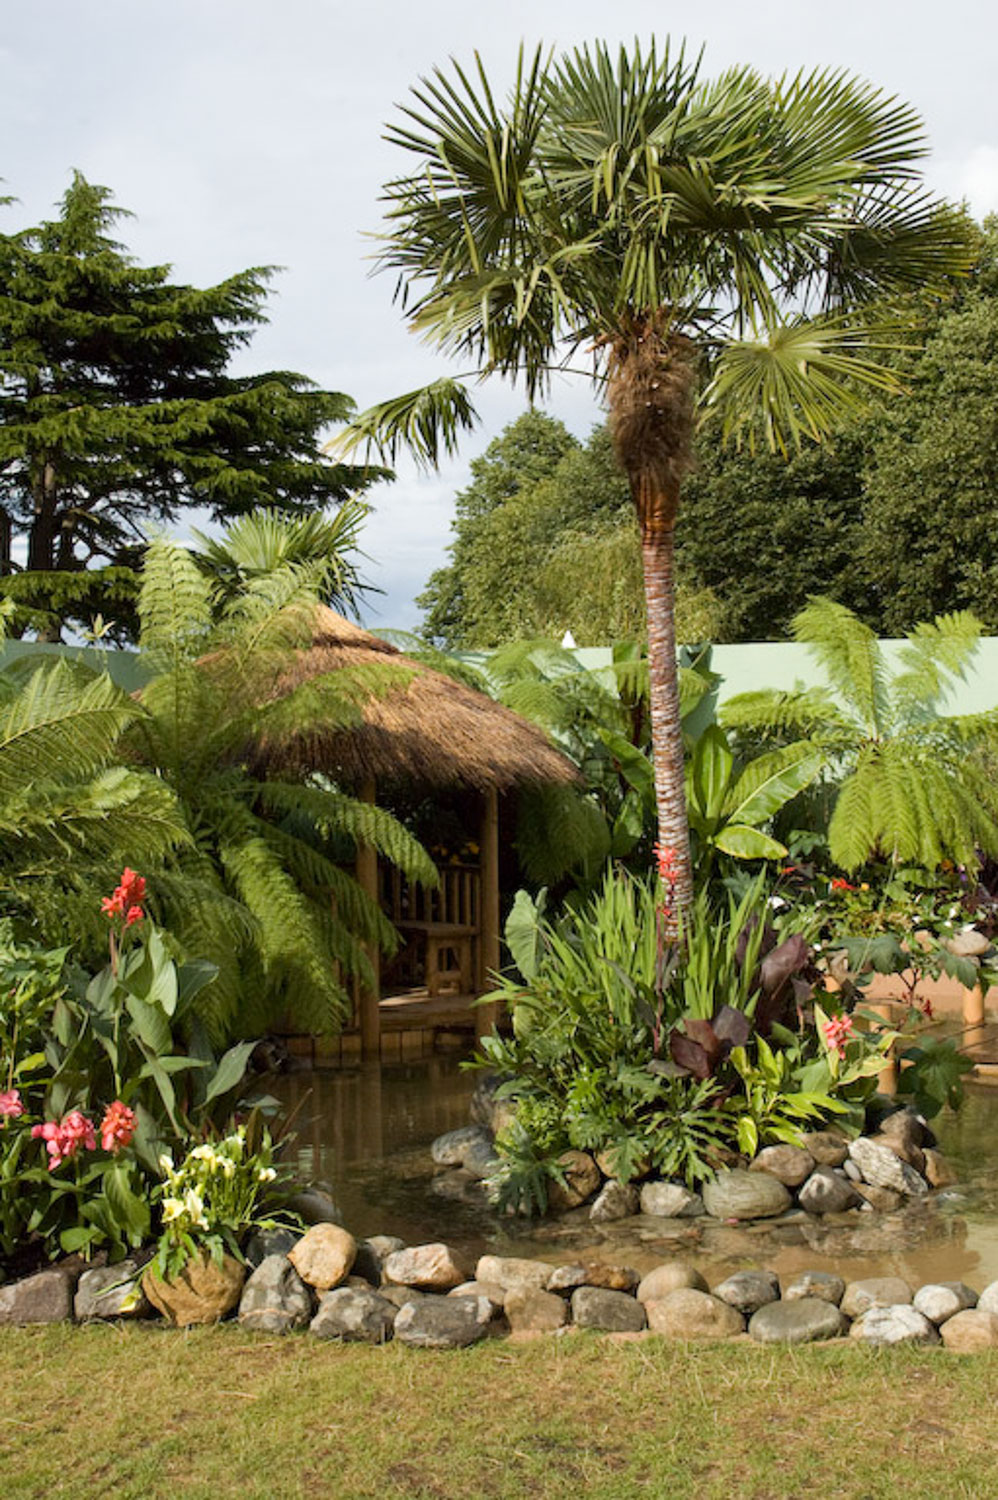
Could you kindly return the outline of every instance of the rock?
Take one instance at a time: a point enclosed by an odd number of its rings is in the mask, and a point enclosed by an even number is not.
[[[991,947],[991,942],[987,936],[972,927],[968,927],[956,934],[952,938],[944,940],[943,945],[950,953],[958,957],[968,957],[979,958],[989,951]]]
[[[975,1308],[977,1304],[977,1294],[962,1282],[926,1284],[915,1293],[912,1305],[937,1326],[963,1311]]]
[[[613,1179],[617,1177],[618,1165],[615,1152],[607,1150],[601,1150],[594,1154],[595,1161],[600,1171],[604,1177]],[[651,1169],[651,1164],[648,1158],[640,1158],[636,1163],[632,1164],[632,1181],[638,1181],[648,1176]]]
[[[691,1289],[706,1293],[708,1289],[708,1285],[704,1277],[692,1266],[682,1261],[670,1261],[656,1267],[642,1278],[636,1293],[637,1299],[643,1303],[664,1298],[673,1291],[684,1289]]]
[[[642,1330],[646,1325],[645,1307],[632,1296],[622,1292],[587,1286],[580,1286],[572,1293],[571,1302],[572,1318],[575,1326],[609,1332],[634,1332]]]
[[[845,1289],[845,1282],[840,1276],[817,1270],[799,1273],[783,1290],[783,1299],[788,1302],[806,1298],[823,1301],[836,1306],[840,1305]]]
[[[521,1332],[526,1330],[544,1332],[553,1331],[565,1325],[568,1319],[568,1307],[565,1299],[551,1292],[537,1290],[520,1286],[507,1293],[504,1310],[512,1332]]]
[[[493,1315],[492,1305],[487,1297],[440,1297],[426,1296],[405,1305],[398,1313],[394,1327],[395,1337],[399,1342],[413,1347],[439,1349],[466,1347],[484,1338]]]
[[[978,1297],[977,1309],[998,1313],[998,1280],[989,1284]],[[2,1291],[0,1291],[0,1297],[2,1297]]]
[[[568,1150],[558,1158],[558,1164],[564,1176],[564,1183],[552,1180],[548,1187],[548,1209],[554,1213],[564,1213],[581,1205],[599,1188],[601,1180],[599,1170],[591,1156],[584,1152],[576,1150]]]
[[[444,1243],[436,1242],[394,1252],[386,1258],[383,1268],[384,1277],[389,1282],[432,1291],[447,1291],[469,1278],[470,1269],[465,1260]],[[483,1276],[477,1279],[493,1280],[498,1278]]]
[[[72,1317],[72,1292],[70,1280],[58,1270],[51,1269],[42,1271],[14,1283],[0,1287],[0,1325],[22,1325],[62,1321]]]
[[[254,1271],[268,1256],[278,1255],[286,1257],[301,1237],[300,1233],[287,1229],[276,1228],[257,1230],[251,1235],[245,1247],[244,1254],[248,1266]]]
[[[502,1081],[493,1073],[480,1075],[470,1101],[470,1115],[475,1124],[483,1127],[494,1137],[511,1125],[515,1119],[515,1104],[511,1101],[494,1097]]]
[[[384,1285],[378,1291],[378,1295],[398,1310],[410,1303],[420,1300],[425,1294],[410,1287],[402,1286]]]
[[[314,1224],[288,1253],[288,1258],[302,1280],[322,1293],[339,1285],[351,1271],[356,1257],[357,1245],[353,1236],[344,1229],[330,1222]]]
[[[943,1343],[947,1348],[959,1353],[974,1353],[987,1349],[998,1347],[998,1313],[977,1308],[960,1311],[943,1323],[940,1331]]]
[[[920,1174],[924,1175],[925,1160],[922,1150],[916,1145],[912,1145],[899,1137],[876,1134],[867,1138],[872,1144],[881,1145],[892,1151],[901,1161],[905,1162]]]
[[[391,1337],[396,1317],[402,1315],[391,1303],[372,1289],[360,1290],[344,1286],[324,1293],[318,1309],[310,1324],[310,1331],[320,1338],[376,1344],[384,1343]]]
[[[486,1139],[469,1147],[464,1156],[463,1169],[475,1182],[483,1182],[492,1177],[500,1166],[500,1159],[490,1138]]]
[[[807,1150],[817,1163],[832,1166],[839,1166],[843,1164],[848,1154],[848,1141],[833,1131],[806,1132],[802,1137],[802,1147]]]
[[[358,1242],[356,1255],[352,1268],[352,1274],[363,1277],[370,1285],[376,1288],[382,1284],[384,1262],[389,1255],[405,1248],[405,1242],[397,1236],[378,1235],[369,1237]]]
[[[854,1183],[855,1191],[869,1206],[878,1212],[885,1213],[894,1213],[900,1208],[905,1200],[902,1194],[890,1188],[871,1185],[861,1181]]]
[[[892,1305],[888,1306],[872,1306],[854,1322],[850,1330],[850,1337],[875,1346],[887,1346],[901,1343],[932,1344],[938,1343],[940,1336],[936,1328],[925,1316],[910,1305]]]
[[[924,1162],[924,1174],[930,1186],[935,1189],[939,1189],[955,1185],[959,1180],[957,1173],[942,1154],[938,1150],[931,1148],[924,1148],[923,1152]]]
[[[507,1291],[495,1283],[485,1282],[476,1279],[461,1283],[446,1294],[451,1297],[462,1296],[486,1297],[491,1303],[496,1312],[502,1311],[507,1295]]]
[[[750,1164],[749,1171],[765,1171],[789,1188],[794,1189],[801,1185],[814,1170],[817,1161],[808,1150],[787,1144],[764,1147]]]
[[[476,1124],[449,1131],[437,1137],[431,1144],[431,1159],[438,1166],[464,1167],[466,1154],[476,1147],[480,1150],[485,1149],[494,1154],[493,1140],[490,1131],[481,1125]]]
[[[928,1190],[927,1183],[915,1169],[902,1160],[888,1147],[869,1138],[861,1137],[849,1144],[849,1155],[859,1168],[865,1181],[871,1185],[891,1188],[907,1196],[923,1196]]]
[[[341,1224],[340,1212],[331,1196],[320,1188],[311,1187],[294,1194],[288,1201],[288,1207],[290,1211],[300,1216],[303,1221],[310,1225],[325,1223]]]
[[[551,1262],[521,1258],[485,1255],[479,1258],[475,1271],[475,1280],[486,1283],[492,1283],[506,1291],[516,1288],[543,1290],[548,1288],[549,1281],[556,1268]]]
[[[702,1194],[706,1212],[717,1219],[750,1219],[774,1217],[788,1209],[792,1200],[787,1188],[774,1177],[765,1172],[755,1172],[737,1168],[721,1170],[714,1180],[704,1184]]]
[[[565,1265],[556,1268],[546,1285],[549,1291],[562,1293],[572,1291],[581,1286],[588,1286],[634,1294],[641,1280],[639,1273],[633,1268],[590,1262]]]
[[[735,1308],[746,1317],[750,1317],[760,1308],[779,1299],[780,1295],[779,1281],[774,1273],[767,1271],[749,1271],[735,1273],[713,1288],[713,1296]]]
[[[680,1288],[669,1292],[663,1297],[648,1301],[645,1305],[649,1328],[652,1332],[677,1339],[727,1338],[745,1332],[745,1319],[735,1308],[706,1292],[690,1288]]]
[[[635,1216],[640,1210],[640,1196],[637,1188],[630,1184],[624,1184],[614,1179],[610,1179],[603,1186],[592,1206],[589,1217],[592,1223],[611,1222]]]
[[[762,1343],[804,1343],[839,1337],[848,1329],[847,1321],[832,1300],[810,1296],[800,1296],[793,1299],[770,1303],[757,1310],[749,1320],[748,1333]]]
[[[931,1143],[928,1139],[929,1134],[924,1120],[913,1108],[905,1107],[886,1114],[882,1119],[877,1134],[885,1140],[898,1140],[906,1147],[920,1148]]]
[[[281,1334],[306,1326],[313,1314],[313,1298],[310,1289],[300,1277],[286,1255],[274,1254],[265,1258],[249,1277],[244,1285],[239,1306],[239,1321],[242,1326],[264,1332]]]
[[[854,1281],[847,1285],[840,1305],[844,1314],[851,1319],[859,1318],[869,1309],[905,1304],[910,1305],[912,1301],[912,1291],[906,1281],[896,1277],[881,1277]]]
[[[143,1273],[142,1288],[151,1304],[176,1326],[183,1327],[218,1322],[238,1304],[245,1277],[244,1267],[230,1255],[224,1255],[220,1265],[205,1251],[199,1256],[190,1260],[181,1272],[167,1280],[159,1275],[154,1262],[148,1265]]]
[[[823,1164],[817,1166],[799,1191],[798,1202],[807,1212],[815,1214],[838,1213],[858,1205],[861,1200],[852,1183],[838,1174],[832,1167]]]
[[[667,1218],[691,1218],[704,1214],[704,1205],[701,1196],[691,1191],[683,1185],[664,1181],[645,1182],[640,1189],[640,1211],[649,1216]]]
[[[855,1162],[847,1158],[841,1168],[833,1168],[829,1170],[837,1172],[842,1172],[849,1180],[855,1184],[863,1182],[862,1174]]]
[[[125,1318],[136,1319],[150,1317],[154,1311],[142,1288],[141,1281],[145,1266],[131,1257],[110,1266],[99,1267],[83,1272],[78,1283],[73,1305],[74,1317],[79,1321]]]

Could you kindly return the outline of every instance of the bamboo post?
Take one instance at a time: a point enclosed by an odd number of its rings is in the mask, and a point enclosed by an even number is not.
[[[366,1059],[380,1059],[380,956],[376,945],[372,944],[365,949],[374,973],[373,987],[361,986],[359,1000],[362,1057]],[[356,879],[366,895],[376,903],[379,899],[377,857],[376,849],[358,841],[355,866]],[[366,778],[359,788],[359,800],[374,805],[376,798],[376,785],[373,778]]]
[[[893,1097],[897,1091],[898,1065],[892,1048],[882,1071],[877,1076],[877,1086],[880,1093]],[[893,1026],[895,1018],[895,1006],[891,1000],[868,1005],[868,1009],[882,1018],[888,1026]]]
[[[963,1048],[969,1050],[979,1046],[984,1039],[985,997],[982,985],[978,984],[971,988],[962,988],[962,1012],[964,1027]]]
[[[481,895],[478,987],[479,994],[485,993],[490,986],[489,972],[498,970],[500,961],[499,884],[499,828],[498,795],[494,788],[485,793],[480,835]],[[498,1019],[498,1004],[476,1007],[476,1035],[480,1037],[492,1032]]]

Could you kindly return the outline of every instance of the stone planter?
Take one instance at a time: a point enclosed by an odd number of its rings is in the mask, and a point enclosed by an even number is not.
[[[167,1280],[161,1277],[155,1265],[151,1263],[143,1275],[142,1290],[155,1308],[175,1326],[183,1327],[215,1323],[227,1315],[238,1303],[245,1278],[245,1268],[227,1253],[219,1264],[203,1249],[199,1257],[191,1260],[178,1275]]]

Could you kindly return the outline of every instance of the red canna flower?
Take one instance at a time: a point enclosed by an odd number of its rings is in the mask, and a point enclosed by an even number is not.
[[[116,1153],[130,1144],[136,1129],[136,1114],[120,1100],[115,1100],[107,1107],[101,1125],[101,1145],[104,1150]]]
[[[847,1043],[855,1035],[852,1019],[845,1015],[830,1018],[824,1025],[825,1036],[829,1046],[836,1049],[840,1058],[844,1057]]]

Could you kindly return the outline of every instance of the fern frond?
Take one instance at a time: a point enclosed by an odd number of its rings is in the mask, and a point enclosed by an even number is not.
[[[845,606],[826,598],[812,598],[794,618],[791,627],[795,639],[805,644],[822,666],[833,689],[852,710],[863,725],[869,738],[879,738],[889,726],[890,700],[887,674],[880,645],[873,631]]]
[[[176,672],[181,665],[196,658],[206,647],[212,624],[210,586],[186,548],[163,537],[151,542],[145,553],[138,607],[141,630],[141,653],[154,672]]]
[[[78,781],[104,767],[125,727],[141,714],[140,708],[105,675],[90,678],[81,688],[79,675],[70,664],[61,661],[36,669],[20,692],[0,711],[0,801],[35,782]]]
[[[961,679],[977,648],[983,628],[980,621],[967,610],[938,616],[934,621],[920,624],[909,633],[907,643],[899,650],[899,658],[905,669],[894,677],[892,693],[895,709],[902,723],[916,724],[928,721],[938,713],[953,689],[953,679]]]

